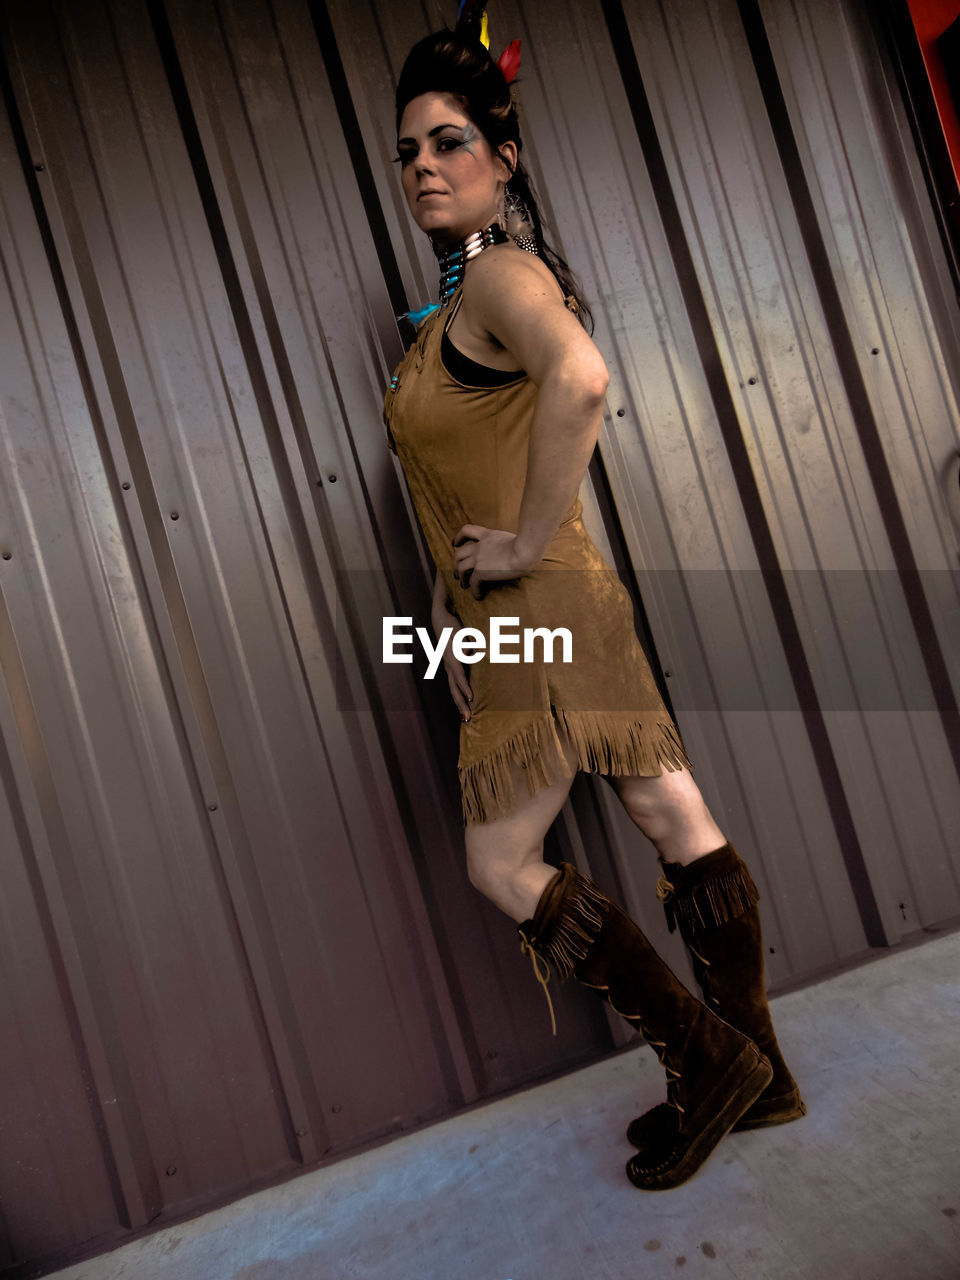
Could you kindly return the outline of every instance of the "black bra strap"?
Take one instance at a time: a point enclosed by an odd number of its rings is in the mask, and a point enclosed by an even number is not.
[[[490,388],[509,385],[526,377],[525,370],[499,370],[478,362],[467,356],[454,345],[447,331],[461,304],[463,295],[461,285],[442,330],[441,337],[441,361],[452,377],[465,384],[471,386]]]

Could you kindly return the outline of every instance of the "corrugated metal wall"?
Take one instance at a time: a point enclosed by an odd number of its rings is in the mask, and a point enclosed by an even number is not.
[[[378,661],[381,613],[428,613],[428,567],[379,417],[384,385],[402,350],[393,314],[432,297],[435,262],[404,208],[391,157],[393,83],[411,41],[453,17],[444,6],[289,0],[9,0],[2,13],[6,113],[0,125],[0,548],[1,1134],[2,1266],[52,1257],[201,1206],[623,1042],[626,1030],[579,990],[564,991],[556,1042],[510,921],[471,889],[464,874],[455,785],[456,722],[445,691]],[[490,2],[494,48],[520,35],[525,152],[566,255],[582,277],[612,376],[601,448],[586,497],[592,527],[632,581],[703,789],[760,881],[774,985],[958,914],[957,542],[942,484],[957,453],[957,308],[899,102],[864,3],[776,0],[499,4]],[[664,941],[649,849],[601,784],[580,778],[547,852],[577,859]]]

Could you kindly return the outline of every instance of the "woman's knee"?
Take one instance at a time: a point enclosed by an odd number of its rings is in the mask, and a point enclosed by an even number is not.
[[[529,864],[542,860],[542,839],[537,846],[505,848],[494,841],[488,841],[474,833],[472,840],[468,830],[466,861],[467,875],[471,885],[485,896],[498,901],[508,894]]]
[[[652,777],[636,776],[611,779],[618,796],[629,816],[641,829],[660,827],[701,812],[705,806],[699,789],[688,769],[665,771],[661,775]]]
[[[508,814],[484,823],[469,824],[466,829],[466,871],[471,884],[481,892],[497,901],[525,880],[530,867],[542,862],[544,837],[562,806],[571,785],[573,773],[537,790],[532,795],[527,791],[526,780],[519,767],[515,767],[513,776],[515,804]]]

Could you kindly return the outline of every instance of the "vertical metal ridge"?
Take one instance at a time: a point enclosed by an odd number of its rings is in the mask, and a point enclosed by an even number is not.
[[[784,174],[797,215],[798,224],[816,285],[864,456],[878,498],[879,508],[895,561],[919,647],[936,700],[955,767],[960,778],[960,710],[939,643],[934,622],[901,509],[829,257],[800,156],[758,0],[737,0]]]
[[[92,919],[86,907],[78,869],[71,854],[71,843],[39,721],[0,582],[0,671],[21,741],[29,745],[30,782],[43,813],[44,833],[39,844],[20,816],[23,861],[45,937],[47,953],[58,980],[64,1018],[69,1026],[81,1076],[89,1083],[88,1100],[119,1222],[130,1229],[146,1224],[161,1211],[162,1198],[143,1117],[121,1041],[116,1011],[112,1006]],[[15,819],[21,806],[16,796],[11,797]],[[0,750],[8,754],[0,737]]]
[[[815,751],[815,757],[868,944],[876,946],[886,945],[887,937],[852,814],[803,645],[801,635],[742,432],[685,232],[620,0],[600,0],[651,179],[703,367],[748,524],[802,714]]]
[[[395,317],[403,315],[409,308],[395,251],[391,240],[338,46],[325,0],[307,0],[307,5],[336,104],[341,128],[349,150],[355,176]]]

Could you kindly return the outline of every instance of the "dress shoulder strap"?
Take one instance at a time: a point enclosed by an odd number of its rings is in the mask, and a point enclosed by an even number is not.
[[[443,329],[445,335],[459,308],[463,298],[462,285],[458,289],[457,295],[451,307],[444,324]]]

